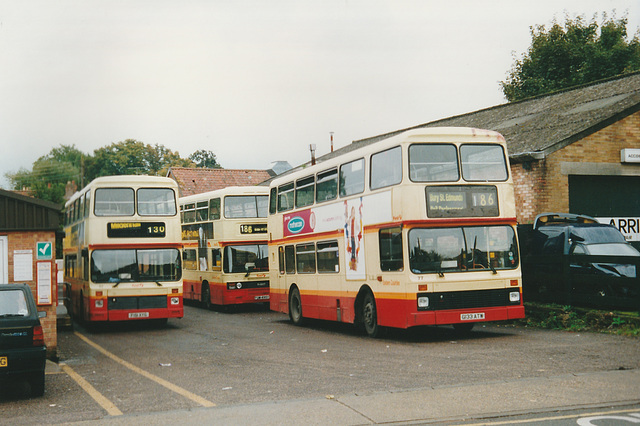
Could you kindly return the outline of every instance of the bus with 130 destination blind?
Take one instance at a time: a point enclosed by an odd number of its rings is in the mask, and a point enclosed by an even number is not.
[[[177,207],[178,186],[174,180],[162,177],[142,176],[113,176],[97,178],[73,196],[65,205],[65,235],[63,243],[64,265],[64,275],[70,300],[69,313],[80,321],[95,322],[153,319],[164,322],[169,318],[183,318],[180,222]]]
[[[505,141],[498,132],[468,128],[423,128],[402,133],[371,143],[356,143],[330,155],[325,161],[278,177],[271,182],[268,225],[270,260],[271,309],[289,314],[293,324],[302,324],[304,317],[360,324],[369,336],[376,336],[382,327],[406,328],[424,325],[451,325],[462,331],[470,331],[475,322],[507,320],[524,317],[514,195]]]
[[[180,203],[182,227],[184,276],[184,295],[186,299],[200,302],[209,309],[212,305],[225,306],[258,303],[268,303],[269,295],[267,232],[268,187],[262,186],[227,187],[227,188],[180,198]]]

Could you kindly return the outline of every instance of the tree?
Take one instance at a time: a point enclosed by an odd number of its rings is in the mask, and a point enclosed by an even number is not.
[[[57,203],[64,203],[65,188],[68,181],[74,181],[79,182],[81,165],[83,154],[73,146],[68,146],[62,145],[58,148],[53,148],[50,153],[37,159],[33,164],[31,171],[23,169],[15,173],[6,173],[5,175],[11,183],[11,187],[16,190],[20,190],[24,188],[28,188],[34,197],[45,200]]]
[[[52,149],[50,153],[41,157],[33,163],[32,170],[21,169],[16,173],[4,173],[14,190],[29,189],[36,198],[63,204],[64,200],[66,183],[74,180],[79,189],[97,177],[129,174],[165,176],[170,167],[196,167],[194,160],[181,158],[178,152],[174,152],[162,145],[151,145],[132,139],[128,139],[95,150],[93,155],[84,154],[74,146],[61,145]],[[213,152],[200,150],[190,156],[199,159],[198,167],[220,167]]]
[[[205,150],[197,150],[188,157],[198,168],[222,168],[220,164],[217,161],[216,156],[213,152]]]
[[[189,160],[182,159],[177,152],[175,153],[161,145],[152,146],[133,139],[128,139],[122,142],[114,143],[106,147],[95,150],[92,158],[86,160],[86,172],[87,182],[101,176],[134,174],[135,175],[163,175],[170,166],[192,167],[193,163]]]
[[[527,52],[515,62],[505,81],[500,82],[505,97],[510,102],[567,88],[634,71],[640,70],[640,41],[637,33],[631,40],[627,41],[627,18],[617,19],[613,18],[609,19],[603,13],[603,23],[599,26],[594,17],[589,23],[581,15],[573,19],[566,17],[563,27],[554,20],[550,29],[541,24],[531,28],[532,43]]]

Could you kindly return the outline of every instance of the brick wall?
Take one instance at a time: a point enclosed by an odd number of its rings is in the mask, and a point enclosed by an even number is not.
[[[548,155],[544,160],[512,164],[511,169],[515,187],[517,217],[519,224],[532,223],[536,215],[545,212],[569,212],[569,190],[568,175],[562,173],[562,163],[609,163],[620,164],[620,151],[624,148],[631,148],[640,149],[640,112],[637,112],[603,129]]]
[[[8,232],[4,235],[8,235],[8,267],[9,283],[21,283],[26,282],[30,287],[37,305],[38,301],[37,286],[38,273],[37,268],[39,262],[49,262],[51,265],[51,277],[52,293],[50,297],[52,304],[38,305],[38,311],[46,311],[46,317],[40,319],[43,328],[48,357],[55,358],[57,350],[57,317],[56,313],[57,299],[56,271],[55,258],[55,233],[52,231],[35,231],[33,232]],[[15,268],[14,255],[15,250],[30,250],[32,254],[32,281],[14,281],[14,274]],[[50,242],[52,245],[52,260],[37,260],[36,246],[38,242]]]

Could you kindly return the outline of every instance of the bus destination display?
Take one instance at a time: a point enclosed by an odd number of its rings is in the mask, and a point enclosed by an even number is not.
[[[154,238],[158,238],[165,237],[166,233],[165,222],[109,222],[107,225],[107,236],[110,238],[143,238],[147,237]]]
[[[240,225],[240,233],[243,234],[250,234],[267,233],[267,225],[265,224],[242,224],[244,225]]]
[[[499,215],[499,211],[497,189],[495,186],[437,186],[426,188],[427,206],[427,213],[429,218],[464,217],[493,217]]]

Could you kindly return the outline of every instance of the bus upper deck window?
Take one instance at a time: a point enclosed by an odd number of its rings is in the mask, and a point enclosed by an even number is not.
[[[372,190],[397,184],[402,181],[402,162],[401,149],[399,146],[388,150],[371,155],[371,166],[370,187]]]
[[[449,144],[414,144],[409,147],[409,161],[410,179],[415,182],[454,182],[459,180],[459,174],[457,156],[457,151],[455,145]]]
[[[131,188],[98,188],[95,192],[95,216],[132,216],[134,213],[134,190]]]
[[[138,191],[138,214],[146,216],[154,215],[171,216],[175,215],[177,211],[176,208],[175,194],[173,190],[169,188],[140,188]]]
[[[505,181],[508,177],[506,162],[504,152],[502,146],[495,144],[467,144],[460,147],[463,178],[468,181]]]
[[[294,206],[294,186],[293,182],[278,186],[278,211],[286,211],[292,209]]]
[[[220,198],[210,199],[209,216],[210,220],[216,220],[220,219],[221,202]]]
[[[258,217],[258,209],[256,197],[252,195],[246,196],[226,196],[224,199],[224,214],[225,218],[254,218]]]
[[[202,202],[197,202],[196,207],[196,221],[207,221],[208,219],[209,208],[209,204],[207,200]]]
[[[305,178],[299,179],[296,182],[295,199],[295,203],[296,207],[304,207],[313,204],[314,200],[314,193],[315,183],[314,176],[310,176]]]
[[[316,202],[321,202],[335,199],[337,197],[338,189],[338,176],[337,169],[333,169],[318,174],[316,184]]]
[[[365,179],[364,170],[364,159],[359,159],[345,164],[340,167],[339,182],[339,188],[340,196],[343,197],[364,192],[364,183]]]
[[[260,196],[256,196],[256,200],[258,211],[258,217],[262,218],[266,218],[268,215],[269,196],[265,195],[258,195]]]

